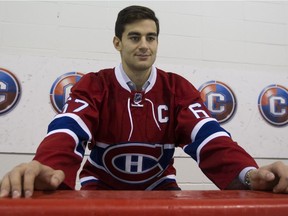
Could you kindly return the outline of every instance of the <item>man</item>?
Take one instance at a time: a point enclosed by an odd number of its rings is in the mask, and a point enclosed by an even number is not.
[[[241,189],[272,190],[277,193],[288,193],[288,167],[281,162],[277,162],[270,165],[259,168],[253,158],[231,139],[229,133],[219,126],[217,121],[209,116],[209,112],[203,104],[198,91],[186,80],[179,75],[165,72],[153,66],[157,53],[159,29],[159,23],[153,11],[148,8],[139,6],[130,6],[119,12],[115,27],[114,45],[121,55],[121,63],[118,67],[102,70],[96,73],[88,73],[73,87],[70,97],[64,107],[62,113],[56,116],[50,124],[47,135],[40,145],[32,162],[17,166],[4,176],[1,183],[1,197],[11,196],[15,198],[22,196],[31,197],[34,190],[61,189],[74,189],[75,185],[76,175],[83,158],[86,146],[92,151],[80,174],[81,190],[180,190],[175,179],[175,170],[173,166],[173,156],[175,147],[180,147],[196,161],[203,172],[221,189]]]

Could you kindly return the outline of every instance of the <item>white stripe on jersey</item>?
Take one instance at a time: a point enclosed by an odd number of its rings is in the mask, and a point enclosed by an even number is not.
[[[79,180],[82,186],[83,183],[91,180],[97,181],[100,180],[93,176],[88,176],[84,177],[79,179]]]
[[[175,144],[164,144],[164,149],[174,149],[175,148]]]
[[[129,116],[130,124],[131,127],[128,139],[129,142],[132,135],[134,127],[133,126],[133,121],[131,112],[130,107],[130,98],[128,98],[128,102],[127,107]]]
[[[89,137],[89,140],[87,141],[91,141],[92,137],[91,133],[90,132],[90,131],[87,126],[79,116],[75,114],[71,113],[62,113],[64,114],[60,114],[56,115],[54,119],[64,117],[69,117],[75,120],[78,124],[86,133]]]
[[[162,182],[166,180],[167,179],[171,179],[176,181],[176,176],[172,174],[170,175],[169,175],[162,177],[162,178],[155,182],[145,189],[146,190],[152,190],[158,185]]]
[[[156,81],[157,77],[157,70],[155,66],[153,64],[151,71],[151,73],[148,80],[149,80],[150,84],[149,85],[145,90],[145,94],[150,91],[153,87]]]
[[[79,144],[79,140],[76,134],[72,131],[68,129],[58,129],[56,130],[51,131],[45,136],[47,137],[53,134],[60,133],[65,133],[69,135],[74,139],[75,143],[74,153],[81,157],[82,159],[83,157],[83,156],[79,151],[78,153],[77,148]],[[82,146],[82,147],[84,150],[85,152],[85,147]]]
[[[105,168],[105,167],[102,166],[97,164],[97,163],[92,160],[91,155],[88,157],[88,160],[91,164],[97,168],[105,171],[106,173],[107,171]]]
[[[159,146],[163,146],[163,149],[173,149],[175,148],[175,144],[150,144],[152,145]],[[102,142],[96,142],[96,146],[97,146],[104,149],[110,146],[111,146],[111,144],[107,144]],[[131,144],[135,145],[133,144],[135,143],[129,143],[129,142],[127,143],[121,143],[124,144],[128,145]],[[146,145],[150,143],[136,143],[138,144],[142,144]]]
[[[96,146],[103,148],[106,148],[111,145],[101,142],[96,142]]]
[[[197,149],[197,162],[199,166],[200,162],[200,154],[201,150],[207,143],[215,138],[223,136],[230,137],[229,134],[228,134],[225,132],[217,132],[213,134],[208,137],[201,143]]]
[[[192,144],[194,142],[197,135],[199,131],[202,127],[204,125],[208,122],[212,121],[216,121],[216,122],[218,121],[214,118],[206,118],[202,120],[197,123],[193,129],[191,135],[191,140]]]
[[[149,99],[145,98],[146,101],[150,102],[151,105],[153,118],[156,125],[161,132],[161,129],[156,119],[155,115],[154,106],[153,102]]]

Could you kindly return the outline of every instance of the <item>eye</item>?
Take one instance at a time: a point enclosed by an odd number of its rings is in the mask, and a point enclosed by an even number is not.
[[[156,40],[157,38],[157,36],[148,36],[147,39],[148,42],[152,42]]]
[[[134,42],[138,42],[140,39],[140,37],[136,36],[133,36],[129,37],[130,40]]]

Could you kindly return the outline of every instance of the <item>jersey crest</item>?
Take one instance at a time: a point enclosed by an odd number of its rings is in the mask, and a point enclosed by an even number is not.
[[[126,144],[121,144],[109,146],[104,152],[102,158],[103,165],[106,171],[110,173],[113,177],[120,181],[127,183],[133,184],[137,184],[144,183],[160,175],[167,167],[173,156],[174,152],[174,145],[168,144],[163,145],[159,144],[131,143],[124,143]]]

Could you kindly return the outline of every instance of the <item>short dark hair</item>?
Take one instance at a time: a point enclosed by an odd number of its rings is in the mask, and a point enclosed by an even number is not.
[[[159,25],[159,21],[154,12],[154,11],[149,8],[142,6],[132,5],[134,6],[129,6],[121,10],[118,14],[118,16],[115,25],[115,34],[120,40],[122,39],[122,35],[125,29],[125,25],[130,24],[136,21],[146,19],[150,19],[154,21],[156,25],[157,31],[157,37],[159,34],[159,30],[160,32]]]

